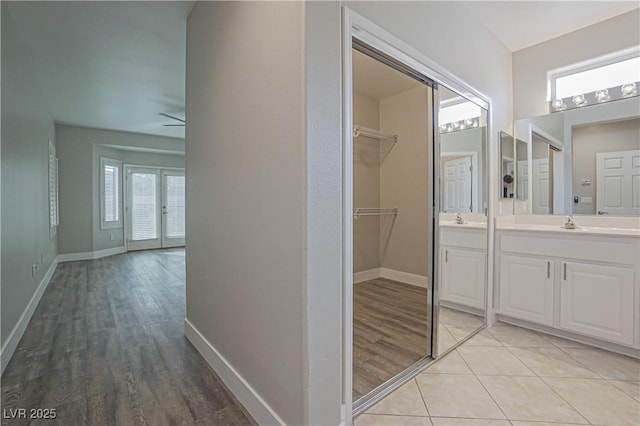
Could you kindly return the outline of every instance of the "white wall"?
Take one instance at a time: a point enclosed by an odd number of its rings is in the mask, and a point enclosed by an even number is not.
[[[56,135],[59,162],[60,222],[58,233],[58,247],[61,254],[89,252],[124,246],[123,227],[114,229],[100,230],[99,195],[99,163],[102,156],[120,160],[125,164],[148,165],[170,167],[184,167],[184,140],[179,139],[57,124]],[[163,153],[129,151],[132,147],[140,149],[159,150]],[[123,192],[121,187],[121,205]],[[114,235],[114,240],[109,236]]]
[[[513,53],[513,91],[514,119],[518,119],[537,116],[548,113],[547,94],[547,71],[567,66],[627,48],[638,45],[640,30],[640,8],[556,38]]]
[[[298,2],[200,2],[193,9],[187,24],[186,141],[187,222],[187,319],[229,364],[237,374],[286,424],[305,424],[305,363],[303,302],[306,279],[306,211],[304,73],[303,23],[305,4]]]
[[[1,226],[1,337],[3,352],[2,366],[6,365],[5,357],[10,354],[4,352],[9,337],[57,254],[55,237],[51,240],[49,232],[48,183],[48,139],[55,141],[54,124],[28,52],[20,37],[6,4],[2,2],[1,9],[2,21],[1,52],[2,72],[1,127],[2,131],[1,188],[2,199]],[[45,259],[36,274],[32,277],[32,265],[39,261],[42,254]]]

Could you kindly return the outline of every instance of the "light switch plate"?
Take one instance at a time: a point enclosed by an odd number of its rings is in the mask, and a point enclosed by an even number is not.
[[[586,178],[581,180],[581,185],[584,186],[590,186],[592,182],[591,179]]]
[[[584,204],[592,204],[593,200],[592,197],[581,197],[581,203]]]

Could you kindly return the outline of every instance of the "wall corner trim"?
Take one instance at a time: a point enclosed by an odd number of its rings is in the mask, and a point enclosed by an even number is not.
[[[5,344],[0,351],[0,355],[1,367],[0,374],[4,373],[5,369],[13,355],[39,303],[41,298],[49,284],[59,262],[56,257],[49,267],[35,291],[16,325],[11,332]]]
[[[64,262],[84,260],[88,260],[97,259],[113,255],[125,253],[127,252],[126,248],[123,245],[122,247],[118,247],[107,249],[90,252],[71,253],[63,254],[59,254],[57,258],[58,263]]]
[[[256,421],[259,425],[285,425],[285,423],[276,413],[251,386],[199,331],[186,317],[184,323],[184,334],[209,365],[221,378],[225,384]]]

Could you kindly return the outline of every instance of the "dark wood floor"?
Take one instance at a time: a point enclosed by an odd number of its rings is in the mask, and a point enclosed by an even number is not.
[[[246,425],[255,423],[182,334],[185,314],[185,260],[183,248],[130,253],[97,260],[72,262],[60,264],[3,376],[1,385],[3,410],[18,408],[56,408],[57,419],[42,421],[46,425]],[[40,424],[23,420],[2,419],[2,425]]]
[[[427,295],[425,289],[381,278],[374,280],[355,284],[353,306],[354,313],[353,330],[353,397],[354,401],[426,356],[430,343],[427,338],[427,331],[430,327],[427,312]]]

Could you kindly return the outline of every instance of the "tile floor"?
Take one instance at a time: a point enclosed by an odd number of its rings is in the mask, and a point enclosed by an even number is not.
[[[441,353],[445,352],[460,341],[463,340],[479,328],[484,322],[484,318],[478,316],[441,306],[440,308],[438,338],[438,348]]]
[[[640,361],[577,343],[501,323],[484,330],[428,368],[422,373],[355,419],[355,426],[382,425],[503,425],[528,426],[584,424],[603,425],[640,425]]]

